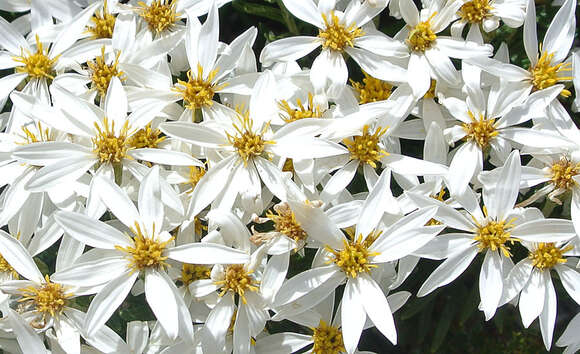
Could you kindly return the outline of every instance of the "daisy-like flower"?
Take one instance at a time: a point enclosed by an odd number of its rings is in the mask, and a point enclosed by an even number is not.
[[[181,295],[167,273],[168,259],[195,264],[214,264],[244,262],[249,257],[243,252],[220,245],[208,243],[192,243],[173,247],[173,238],[164,226],[164,209],[161,197],[158,167],[154,167],[144,178],[139,189],[139,211],[133,204],[124,192],[109,180],[98,178],[94,189],[103,202],[122,223],[131,230],[132,237],[104,223],[78,213],[61,211],[55,214],[55,219],[68,234],[81,242],[94,247],[88,261],[76,263],[73,267],[55,273],[53,277],[63,283],[80,286],[102,287],[91,303],[88,309],[84,329],[89,336],[103,325],[126,297],[139,275],[145,275],[145,295],[148,303],[169,337],[175,339],[178,335],[185,341],[191,341],[193,337],[191,318]]]
[[[543,90],[559,83],[572,80],[572,64],[566,60],[573,42],[576,27],[575,16],[576,0],[566,0],[554,17],[538,50],[538,44],[536,28],[536,14],[534,1],[529,1],[525,18],[523,39],[526,54],[530,62],[530,67],[526,70],[515,65],[500,62],[496,60],[483,58],[469,58],[468,62],[478,66],[483,70],[506,81],[515,83],[526,91],[522,94],[527,96],[530,92]],[[565,97],[569,97],[572,93],[566,89],[562,89],[560,94]]]
[[[26,145],[16,149],[13,154],[17,160],[36,166],[42,166],[28,182],[26,188],[32,191],[40,191],[65,182],[75,181],[95,165],[132,170],[131,166],[140,165],[136,160],[146,160],[167,164],[192,166],[193,165],[202,166],[202,163],[188,154],[161,149],[137,148],[131,145],[133,135],[148,124],[164,107],[163,101],[152,101],[127,116],[128,105],[126,93],[117,77],[113,77],[110,83],[104,106],[104,110],[79,98],[60,88],[53,86],[52,92],[56,107],[48,106],[28,98],[31,116],[55,128],[79,137],[75,142],[49,142]],[[172,156],[182,161],[172,161]],[[119,171],[117,178],[121,177]]]
[[[407,68],[409,76],[408,81],[415,97],[423,97],[430,87],[432,79],[442,81],[451,86],[458,86],[462,81],[450,58],[464,59],[476,57],[488,57],[492,55],[492,48],[489,44],[482,45],[475,42],[449,37],[436,35],[446,29],[453,19],[461,4],[458,0],[444,3],[436,2],[430,2],[429,7],[419,12],[412,0],[401,0],[399,4],[402,16],[407,25],[397,34],[397,38],[403,41],[410,56]]]
[[[516,264],[504,280],[504,292],[500,305],[510,301],[519,294],[519,307],[523,325],[527,328],[539,315],[539,322],[543,340],[546,350],[550,351],[557,312],[557,299],[551,276],[551,269],[556,271],[566,292],[580,305],[580,292],[577,287],[580,282],[580,272],[575,268],[575,264],[570,265],[567,257],[580,255],[579,250],[574,249],[574,244],[566,241],[565,237],[559,239],[563,240],[558,242],[556,237],[551,237],[550,242],[522,242],[529,252],[528,256]]]
[[[462,0],[462,4],[457,13],[459,19],[452,24],[451,28],[451,32],[454,37],[461,37],[464,27],[468,24],[478,32],[480,27],[486,32],[490,32],[498,28],[501,20],[510,27],[515,28],[519,27],[523,24],[525,16],[526,0]]]
[[[502,169],[496,186],[492,189],[484,189],[483,197],[484,207],[482,212],[473,192],[465,193],[458,202],[467,210],[467,215],[435,199],[408,193],[408,197],[420,207],[431,205],[437,205],[440,211],[435,218],[448,226],[462,232],[440,235],[433,244],[439,243],[434,255],[446,259],[427,279],[418,291],[418,296],[424,296],[456,279],[469,265],[478,253],[485,253],[479,279],[479,287],[481,303],[480,307],[488,320],[494,315],[501,299],[504,279],[511,268],[511,247],[515,242],[524,241],[535,242],[539,240],[550,242],[575,236],[572,223],[568,220],[554,219],[539,219],[534,210],[528,211],[514,207],[520,188],[519,183],[521,172],[519,154],[516,150],[511,153]]]
[[[393,343],[397,342],[397,336],[391,310],[383,291],[373,277],[372,270],[380,264],[397,260],[410,254],[434,238],[445,227],[441,226],[424,226],[435,214],[437,208],[429,208],[417,211],[402,218],[391,226],[385,226],[380,222],[385,210],[384,202],[386,194],[390,189],[390,173],[385,169],[364,203],[355,229],[347,238],[332,220],[320,209],[303,202],[289,202],[298,220],[310,236],[325,245],[320,257],[325,260],[327,265],[314,268],[299,274],[285,282],[276,296],[274,308],[281,319],[289,315],[298,315],[315,305],[341,284],[346,282],[341,309],[341,323],[344,346],[348,353],[354,353],[368,315],[373,324]]]
[[[260,60],[265,66],[269,66],[274,62],[284,62],[298,60],[322,45],[322,52],[313,62],[310,72],[310,79],[317,92],[328,89],[331,96],[338,96],[348,79],[348,71],[343,54],[347,54],[359,64],[361,68],[372,76],[398,82],[406,82],[405,71],[401,68],[386,61],[383,57],[406,57],[406,48],[401,44],[375,31],[368,33],[362,28],[386,7],[387,3],[371,7],[367,2],[361,3],[354,1],[350,3],[344,13],[334,9],[336,1],[320,1],[317,6],[313,0],[294,1],[290,0],[283,0],[284,4],[291,13],[300,19],[315,26],[320,30],[317,37],[305,36],[285,38],[268,44],[263,50],[260,56]]]

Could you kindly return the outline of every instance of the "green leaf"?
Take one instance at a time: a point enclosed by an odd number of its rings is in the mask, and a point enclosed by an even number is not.
[[[438,326],[435,329],[435,331],[431,345],[431,352],[437,352],[443,341],[447,335],[452,321],[457,311],[458,307],[453,299],[448,298],[440,318]]]
[[[232,3],[233,7],[238,10],[244,12],[248,14],[266,18],[280,23],[285,24],[283,19],[281,10],[275,7],[255,4],[249,3],[245,1],[239,0],[234,0]]]

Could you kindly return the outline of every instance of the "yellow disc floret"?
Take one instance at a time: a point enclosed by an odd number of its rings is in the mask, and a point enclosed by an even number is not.
[[[163,133],[158,129],[152,129],[151,124],[147,124],[144,128],[140,129],[131,136],[128,141],[129,146],[133,148],[157,148],[160,143],[162,142],[167,138],[164,136],[159,136]]]
[[[563,264],[567,262],[567,259],[563,257],[563,254],[573,249],[572,245],[562,248],[557,247],[554,243],[539,243],[534,251],[531,251],[528,257],[532,260],[532,265],[537,268],[541,270],[549,270],[558,264]]]
[[[186,286],[197,280],[206,279],[210,279],[211,269],[208,265],[186,264],[182,265],[181,277],[180,279],[185,286]]]
[[[478,24],[482,22],[486,18],[491,16],[490,12],[494,8],[489,4],[489,0],[474,0],[466,2],[462,5],[457,14],[465,21],[474,24]]]
[[[190,166],[189,169],[188,180],[184,183],[191,186],[191,188],[188,192],[188,193],[192,193],[195,187],[199,182],[204,175],[205,175],[206,171],[203,167],[194,166]]]
[[[580,173],[580,163],[573,163],[569,160],[564,157],[557,162],[553,164],[550,168],[550,182],[558,189],[567,190],[571,190],[574,185],[575,187],[576,181],[572,178]]]
[[[330,14],[330,21],[326,14],[321,14],[325,25],[325,30],[319,30],[318,38],[322,39],[322,44],[323,48],[341,52],[343,52],[347,46],[354,47],[354,41],[355,39],[364,35],[364,33],[362,29],[353,24],[347,27],[345,24],[343,24],[333,11]]]
[[[428,49],[432,46],[437,37],[431,28],[431,20],[436,14],[436,12],[431,15],[431,17],[423,22],[418,23],[415,27],[411,29],[407,38],[407,43],[410,49],[417,52],[423,52]]]
[[[363,72],[364,76],[362,83],[357,82],[350,80],[353,87],[358,94],[359,104],[363,104],[385,100],[391,95],[393,87],[392,85],[388,83],[378,79],[372,77],[365,72]]]
[[[61,314],[66,304],[67,299],[71,297],[74,294],[66,293],[65,287],[60,284],[50,282],[49,275],[45,276],[46,283],[44,283],[39,287],[30,286],[19,289],[19,291],[23,297],[18,302],[23,302],[27,306],[32,306],[36,312],[42,315],[42,319],[44,323],[49,316],[56,318]]]
[[[560,82],[572,80],[572,78],[569,74],[564,77],[564,73],[570,73],[572,69],[570,62],[566,62],[552,65],[552,61],[554,53],[549,54],[545,51],[541,51],[542,53],[535,66],[529,68],[532,76],[532,84],[534,90],[541,90],[552,86]],[[564,88],[560,94],[565,97],[569,97],[572,93],[568,90]]]
[[[24,134],[23,138],[24,140],[23,144],[31,144],[41,142],[46,142],[54,140],[54,135],[51,133],[49,128],[43,128],[42,124],[39,122],[36,124],[37,132],[33,132],[26,126],[22,126],[21,128]]]
[[[105,1],[103,7],[102,14],[98,9],[91,18],[92,26],[87,27],[87,32],[91,33],[91,37],[94,39],[107,38],[112,38],[112,36],[116,20],[115,16],[108,12],[107,1]]]
[[[307,238],[307,234],[303,229],[300,223],[296,220],[294,212],[293,213],[288,204],[284,203],[278,204],[274,207],[275,214],[270,211],[266,212],[266,217],[273,221],[275,230],[281,233],[297,242],[303,241]]]
[[[137,4],[140,6],[137,10],[139,16],[144,19],[148,26],[149,30],[158,34],[172,29],[177,21],[180,14],[176,12],[176,6],[177,0],[154,0],[148,6],[145,2],[141,1]]]
[[[94,152],[102,163],[118,163],[127,156],[127,151],[131,148],[128,142],[127,136],[129,128],[128,121],[125,122],[117,136],[115,132],[114,121],[109,125],[109,120],[105,117],[103,121],[103,129],[95,122],[95,128],[97,132],[96,136],[92,139],[94,146]]]
[[[48,53],[44,51],[43,46],[39,39],[38,35],[36,35],[36,44],[37,50],[34,54],[27,51],[24,53],[25,49],[21,49],[21,55],[11,58],[15,61],[25,65],[23,66],[19,66],[15,68],[16,72],[24,73],[28,74],[29,77],[38,79],[43,78],[54,79],[54,66],[58,60],[59,56],[52,59],[48,57]]]
[[[328,324],[321,319],[317,328],[313,328],[313,334],[312,336],[314,344],[312,351],[313,354],[337,354],[346,352],[343,341],[342,333],[339,328]]]
[[[477,120],[474,115],[471,111],[467,111],[468,114],[472,122],[468,124],[469,123],[463,123],[462,126],[466,133],[466,139],[469,140],[475,141],[480,148],[483,149],[487,148],[492,138],[496,137],[499,133],[495,127],[495,119],[485,119],[481,113]]]
[[[267,144],[274,144],[274,141],[264,140],[263,136],[269,127],[268,123],[264,125],[260,132],[253,132],[253,122],[249,115],[249,111],[244,112],[237,112],[236,118],[240,124],[233,124],[233,126],[236,131],[236,135],[234,136],[226,132],[227,138],[229,142],[234,148],[246,165],[250,159],[263,153]]]
[[[253,271],[246,270],[245,265],[240,264],[226,266],[224,280],[216,281],[215,284],[221,286],[221,292],[218,296],[223,296],[228,292],[232,292],[232,296],[238,295],[242,299],[243,303],[247,303],[245,296],[245,291],[251,291],[256,292],[260,289],[256,286],[260,283],[254,279],[252,275]]]
[[[483,224],[479,224],[476,220],[477,229],[475,230],[476,234],[474,238],[480,251],[488,249],[492,251],[500,250],[506,257],[511,257],[510,248],[506,244],[508,241],[512,244],[518,240],[511,237],[509,230],[514,227],[513,223],[514,219],[509,221],[501,220],[503,221],[488,220]]]
[[[380,161],[381,158],[389,155],[386,151],[382,150],[378,144],[381,136],[386,132],[387,128],[378,127],[373,134],[369,132],[369,126],[365,125],[363,128],[363,134],[360,136],[355,136],[351,139],[344,139],[343,142],[347,147],[353,160],[360,160],[360,161],[368,164],[374,168],[376,168],[376,162]]]
[[[18,274],[15,270],[6,260],[1,254],[0,256],[0,272],[6,274],[10,274],[14,279],[18,279]]]
[[[135,222],[135,227],[130,229],[134,235],[133,240],[133,246],[128,246],[124,247],[116,245],[115,248],[126,253],[129,259],[130,259],[129,268],[131,272],[140,271],[149,268],[164,269],[170,265],[166,261],[168,257],[164,255],[165,248],[174,238],[172,237],[163,242],[159,241],[155,234],[155,224],[153,224],[152,233],[151,237],[144,235],[138,222]]]
[[[110,65],[105,62],[105,47],[103,46],[101,50],[101,56],[97,56],[94,61],[88,61],[87,64],[90,70],[91,74],[90,74],[92,85],[102,97],[104,97],[108,89],[110,82],[113,77],[118,77],[122,81],[126,80],[125,73],[118,68],[119,59],[121,52],[117,52],[114,62]]]
[[[222,89],[227,85],[217,85],[212,82],[219,71],[216,69],[212,70],[204,79],[203,68],[199,63],[197,69],[197,74],[195,77],[190,70],[187,73],[188,81],[178,80],[178,84],[174,87],[174,91],[181,93],[186,107],[192,110],[198,109],[205,106],[209,107],[213,105],[214,94]]]
[[[357,277],[359,273],[368,273],[372,268],[376,268],[377,266],[370,263],[370,258],[379,255],[379,253],[373,252],[369,252],[368,247],[373,243],[362,239],[362,234],[355,239],[353,235],[349,240],[343,238],[343,248],[340,250],[335,250],[329,246],[325,246],[325,249],[332,254],[329,263],[334,263],[348,276],[353,278]],[[376,240],[381,233],[380,231],[376,232],[374,231],[366,238],[372,241]]]
[[[306,118],[318,118],[322,117],[322,111],[318,105],[314,105],[313,100],[313,96],[310,92],[308,95],[308,105],[309,106],[305,107],[300,99],[296,99],[296,104],[297,108],[292,108],[285,99],[278,103],[279,107],[283,112],[279,115],[283,121],[287,123]]]

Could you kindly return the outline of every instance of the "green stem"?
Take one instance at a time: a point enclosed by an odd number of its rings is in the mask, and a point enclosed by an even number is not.
[[[296,23],[293,17],[284,5],[282,1],[283,0],[277,0],[278,5],[282,13],[282,16],[285,23],[290,33],[294,35],[299,35],[301,31],[299,31]]]
[[[121,186],[122,182],[122,175],[123,171],[122,164],[120,163],[113,163],[113,167],[115,182],[118,186]]]

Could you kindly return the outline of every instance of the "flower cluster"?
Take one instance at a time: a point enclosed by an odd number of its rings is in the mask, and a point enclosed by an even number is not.
[[[256,54],[257,27],[250,27],[228,43],[220,42],[220,12],[231,10],[230,0],[13,0],[0,2],[0,10],[12,12],[12,22],[0,17],[0,69],[12,70],[0,78],[0,171],[2,191],[0,201],[0,347],[9,352],[40,353],[292,353],[308,348],[314,353],[356,353],[363,330],[373,326],[393,344],[398,344],[394,314],[413,295],[422,297],[454,282],[467,268],[478,268],[479,309],[489,321],[503,305],[518,306],[525,328],[537,318],[546,350],[551,349],[559,302],[565,297],[578,307],[580,296],[580,131],[569,114],[580,106],[580,53],[571,51],[576,29],[576,0],[563,0],[540,43],[537,36],[534,0],[461,0],[423,1],[421,10],[410,0],[279,0],[279,6],[293,34],[298,34],[295,17],[310,33],[271,40]],[[529,66],[512,65],[506,44],[492,46],[492,33],[506,27],[521,35]],[[149,309],[153,320],[128,322],[125,340],[107,322],[131,302]],[[400,289],[423,259],[440,262],[414,294]],[[572,352],[580,349],[580,316],[574,317],[556,344]],[[376,19],[387,14],[406,23],[392,38],[378,29]],[[294,332],[274,331],[269,323],[294,322]],[[554,280],[565,290],[556,293]]]

